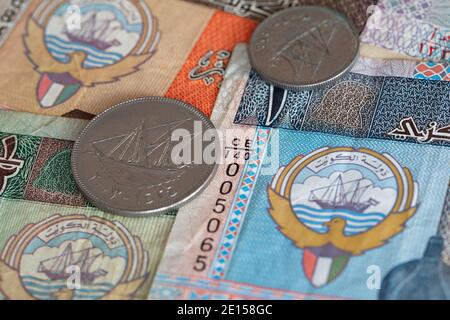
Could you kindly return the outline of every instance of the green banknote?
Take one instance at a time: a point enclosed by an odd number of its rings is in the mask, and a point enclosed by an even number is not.
[[[74,141],[85,127],[89,121],[80,119],[60,117],[40,115],[29,113],[19,112],[4,110],[0,110],[0,131],[13,134],[31,135],[31,136],[52,138],[64,140]]]
[[[146,297],[168,236],[174,220],[174,213],[153,217],[136,219],[114,216],[90,206],[80,193],[71,174],[70,160],[73,142],[86,124],[84,120],[68,119],[0,110],[0,298],[5,299],[138,299]]]

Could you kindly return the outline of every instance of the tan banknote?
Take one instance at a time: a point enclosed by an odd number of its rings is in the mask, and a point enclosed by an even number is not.
[[[154,299],[375,299],[381,296],[381,289],[388,286],[384,293],[391,296],[399,291],[407,297],[416,294],[400,286],[397,281],[413,285],[414,272],[406,269],[422,257],[428,242],[433,243],[442,215],[448,215],[449,154],[447,145],[441,142],[434,144],[402,139],[401,135],[420,138],[429,118],[435,119],[435,127],[428,129],[433,136],[448,136],[448,126],[442,125],[441,113],[437,112],[442,106],[435,97],[445,92],[448,82],[412,79],[415,63],[377,62],[365,59],[358,64],[358,73],[348,75],[352,79],[310,92],[288,92],[285,97],[286,104],[306,107],[283,118],[307,122],[312,113],[322,112],[322,121],[339,128],[352,129],[351,110],[359,105],[359,115],[364,120],[369,114],[374,123],[361,127],[376,132],[396,132],[397,137],[364,138],[355,135],[281,129],[254,126],[262,113],[253,117],[248,108],[252,103],[274,109],[275,103],[266,104],[266,95],[274,98],[276,90],[258,79],[251,70],[245,46],[236,46],[211,119],[226,137],[221,148],[226,161],[220,163],[214,179],[201,195],[179,211],[149,296]],[[398,114],[412,108],[422,111],[423,105],[420,98],[427,99],[429,103],[419,117],[405,121],[396,130]],[[329,117],[325,109],[339,108],[341,99],[348,102],[347,117]],[[435,298],[444,294],[435,282],[418,293]],[[383,106],[390,106],[389,100],[398,110],[385,116],[381,124],[377,122]],[[398,92],[406,92],[405,97],[415,97],[413,104],[397,101]],[[402,275],[391,281],[386,279],[390,271],[402,267]],[[239,124],[238,112],[249,116],[247,124]],[[396,69],[409,78],[391,77]],[[322,103],[307,105],[312,98],[321,99]],[[372,112],[374,107],[378,108],[376,118]],[[417,132],[411,130],[419,125]]]
[[[264,19],[279,11],[293,7],[304,5],[313,5],[324,6],[336,10],[348,17],[359,31],[362,31],[369,16],[372,8],[379,0],[361,0],[357,1],[349,0],[190,0],[192,1],[202,3],[210,6],[219,8],[228,12],[245,17],[251,17],[260,20]]]
[[[111,215],[89,205],[80,194],[71,174],[70,158],[73,141],[85,126],[87,121],[9,111],[0,111],[0,298],[7,299],[134,299],[145,298],[147,294],[174,220],[174,214],[170,214],[140,219],[125,218]]]
[[[113,105],[122,101],[144,96],[164,96],[181,100],[191,104],[210,115],[233,47],[237,42],[247,42],[257,25],[257,21],[190,2],[177,0],[34,0],[1,3],[0,11],[0,107],[10,109],[53,115],[64,115],[87,119]],[[365,7],[371,5],[372,0],[356,5],[346,0],[335,5],[333,1],[320,1],[316,3],[336,8],[346,14],[362,28],[367,17]],[[292,4],[275,2],[250,6],[268,14]],[[391,58],[396,56],[382,49],[363,46],[361,52],[366,56]],[[236,8],[247,8],[247,3],[236,1]],[[296,4],[311,3],[315,1],[305,1]]]
[[[258,20],[262,20],[279,11],[297,6],[306,5],[315,5],[324,6],[338,11],[348,17],[359,31],[363,31],[366,25],[367,20],[376,12],[378,0],[360,0],[356,1],[352,0],[189,0],[200,3],[223,10],[242,17],[250,17]],[[384,48],[364,43],[361,43],[361,55],[374,58],[385,59],[415,59],[407,55]]]
[[[0,50],[0,107],[52,115],[87,116],[101,112],[108,107],[125,100],[145,96],[165,96],[182,100],[195,106],[207,114],[211,113],[224,71],[235,43],[247,41],[256,25],[255,21],[233,15],[211,8],[179,0],[38,0],[30,2],[25,11],[8,25],[8,35],[5,29]]]

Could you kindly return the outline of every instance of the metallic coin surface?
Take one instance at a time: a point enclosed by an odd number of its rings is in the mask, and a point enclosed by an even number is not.
[[[301,6],[281,11],[264,20],[255,31],[252,37],[249,48],[249,55],[251,64],[264,80],[271,84],[285,89],[298,90],[313,88],[337,79],[348,71],[357,59],[359,51],[359,40],[358,33],[352,23],[344,16],[333,10],[318,6]]]
[[[215,172],[215,161],[206,163],[200,153],[208,146],[217,142],[203,141],[203,134],[209,129],[214,130],[214,126],[206,116],[195,108],[180,101],[157,97],[149,97],[124,102],[110,108],[93,119],[85,129],[75,143],[72,155],[72,169],[75,180],[82,192],[93,205],[109,213],[128,216],[143,216],[163,213],[177,208],[198,194],[206,185]],[[172,152],[183,148],[189,157],[181,161],[183,152]]]

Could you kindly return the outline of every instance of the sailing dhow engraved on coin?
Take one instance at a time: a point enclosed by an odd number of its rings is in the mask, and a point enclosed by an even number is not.
[[[302,6],[284,10],[268,18],[257,28],[252,37],[249,49],[249,55],[252,66],[268,83],[285,89],[296,90],[306,89],[327,83],[338,78],[347,72],[357,59],[359,48],[359,40],[357,31],[353,24],[341,14],[333,10],[317,6]]]
[[[204,141],[199,133],[203,134],[209,129],[214,129],[213,125],[205,115],[193,107],[177,100],[155,97],[149,97],[121,103],[107,110],[98,116],[89,124],[75,144],[72,156],[72,169],[77,184],[90,202],[105,211],[121,215],[137,216],[162,213],[180,206],[200,192],[215,172],[215,164],[202,160],[196,161],[193,154],[198,155],[198,149],[203,153],[206,147],[212,150],[216,141]],[[188,146],[186,150],[191,152],[192,158],[180,164],[178,159],[172,159],[172,152],[175,146],[179,147],[184,141]],[[180,137],[181,141],[173,141],[172,133],[179,128],[187,134]]]

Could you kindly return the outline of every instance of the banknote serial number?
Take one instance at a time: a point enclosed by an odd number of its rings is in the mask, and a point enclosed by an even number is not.
[[[214,207],[212,209],[212,217],[207,221],[206,228],[206,236],[202,240],[199,247],[201,254],[197,255],[196,259],[193,266],[193,271],[200,272],[206,271],[208,255],[214,248],[214,239],[212,236],[219,231],[221,224],[221,219],[218,218],[224,213],[232,198],[230,196],[234,187],[233,179],[240,173],[241,165],[238,160],[241,159],[248,160],[251,149],[251,140],[247,139],[244,140],[236,137],[232,140],[231,145],[225,147],[226,152],[224,156],[235,160],[226,165],[225,174],[225,178],[219,186],[218,195],[215,201]]]

